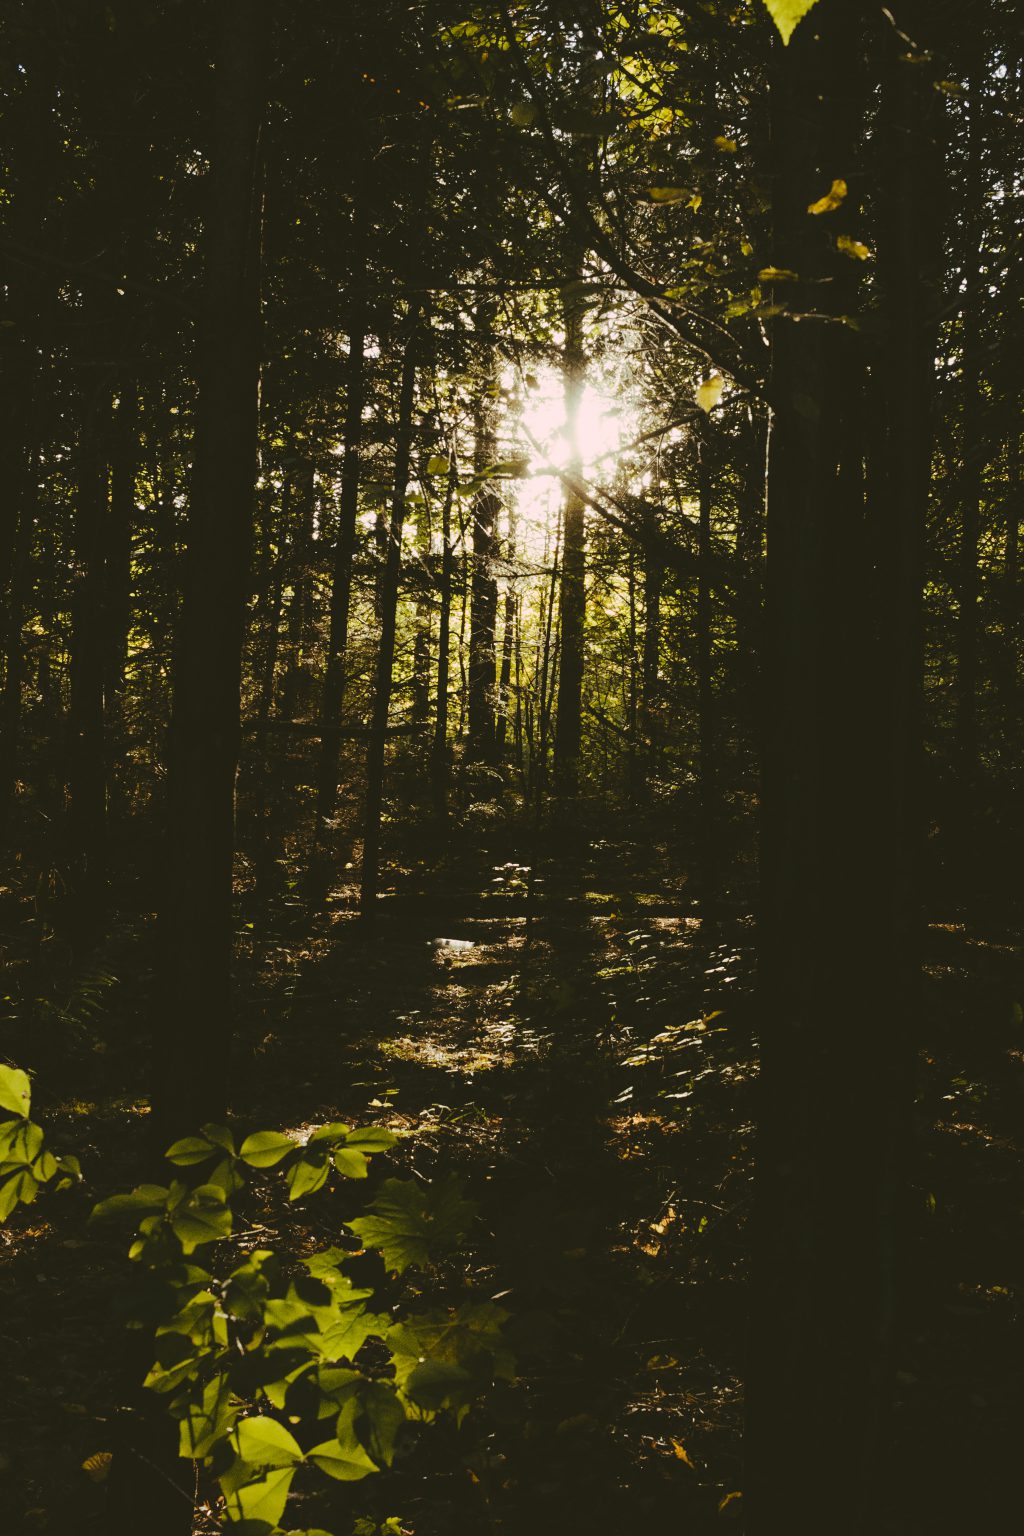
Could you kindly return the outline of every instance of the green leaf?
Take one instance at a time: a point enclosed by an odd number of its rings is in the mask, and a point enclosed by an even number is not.
[[[214,1123],[206,1123],[201,1128],[201,1133],[214,1145],[218,1147],[232,1157],[235,1155],[235,1147],[233,1137],[227,1127]]]
[[[184,1252],[189,1255],[198,1246],[230,1235],[232,1224],[232,1212],[225,1202],[223,1189],[213,1185],[203,1185],[196,1188],[170,1215],[171,1228],[180,1241]]]
[[[44,1134],[41,1128],[26,1118],[7,1122],[0,1130],[0,1162],[29,1165],[40,1155],[44,1142]]]
[[[236,1425],[233,1438],[239,1454],[245,1462],[258,1467],[292,1467],[303,1460],[303,1452],[292,1434],[275,1419],[265,1416],[254,1416],[242,1420]]]
[[[392,1179],[385,1181],[370,1208],[373,1214],[348,1223],[366,1246],[381,1249],[387,1269],[402,1272],[411,1265],[422,1265],[449,1252],[459,1243],[475,1210],[474,1204],[463,1199],[458,1179],[451,1177],[425,1187],[415,1182]]]
[[[716,406],[721,398],[724,387],[724,381],[720,375],[713,375],[698,386],[695,392],[696,403],[703,412],[708,413]]]
[[[32,1173],[27,1168],[11,1176],[0,1188],[0,1222],[5,1221],[18,1203],[27,1204],[34,1200],[38,1191],[38,1184]]]
[[[289,1192],[288,1199],[294,1201],[323,1187],[327,1180],[330,1166],[326,1156],[319,1156],[315,1159],[300,1158],[289,1171],[287,1180]]]
[[[211,1453],[215,1445],[229,1433],[233,1426],[240,1410],[230,1404],[231,1394],[227,1375],[218,1375],[207,1384],[203,1391],[201,1405],[191,1405],[180,1424],[179,1443],[179,1455],[199,1460]]]
[[[763,0],[782,38],[783,43],[787,45],[796,27],[803,18],[813,7],[815,0]]]
[[[383,1127],[371,1126],[352,1130],[346,1138],[346,1146],[370,1155],[385,1151],[397,1145],[399,1138],[392,1132]]]
[[[106,1220],[126,1216],[134,1216],[163,1209],[170,1193],[166,1187],[147,1184],[138,1187],[130,1193],[112,1196],[96,1205],[90,1215],[90,1222]]]
[[[272,1131],[255,1132],[243,1141],[239,1154],[244,1161],[254,1168],[264,1168],[273,1166],[279,1162],[298,1144],[294,1139]]]
[[[319,1127],[309,1135],[306,1145],[310,1147],[326,1144],[331,1144],[344,1139],[348,1136],[351,1127],[341,1122],[332,1122],[332,1123]]]
[[[192,1166],[202,1162],[214,1155],[217,1147],[204,1137],[186,1137],[180,1139],[171,1145],[164,1154],[166,1159],[178,1166]]]
[[[360,1445],[354,1442],[343,1446],[335,1437],[313,1448],[308,1454],[306,1459],[312,1462],[328,1475],[340,1481],[357,1481],[379,1469]]]
[[[27,1074],[21,1069],[0,1065],[0,1108],[27,1119],[31,1102],[31,1085]]]
[[[52,1178],[58,1171],[58,1161],[49,1150],[44,1150],[34,1163],[32,1169],[33,1176],[41,1183],[45,1182]]]
[[[647,189],[647,194],[651,201],[655,203],[666,205],[689,201],[691,197],[690,190],[678,187],[652,186]]]
[[[339,1147],[334,1150],[333,1158],[334,1164],[338,1173],[345,1177],[356,1179],[363,1179],[367,1177],[368,1171],[368,1163],[366,1155],[360,1151],[349,1147]]]
[[[226,1513],[230,1521],[264,1521],[272,1528],[278,1525],[283,1515],[295,1469],[293,1465],[269,1471],[265,1475],[238,1486],[230,1486],[235,1480],[229,1477],[221,1478],[221,1486],[226,1498]]]
[[[369,1381],[359,1395],[360,1411],[359,1417],[362,1436],[371,1455],[379,1463],[390,1467],[393,1463],[397,1437],[403,1425],[407,1422],[405,1412],[392,1385],[383,1381]]]
[[[449,469],[449,461],[446,457],[440,456],[431,456],[428,460],[426,468],[426,473],[430,475],[446,474]]]

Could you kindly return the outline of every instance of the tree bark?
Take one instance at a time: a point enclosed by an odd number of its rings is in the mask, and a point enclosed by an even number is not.
[[[419,308],[413,305],[407,319],[395,446],[394,478],[386,548],[380,586],[381,629],[367,759],[367,778],[360,902],[363,917],[374,915],[380,884],[380,836],[388,717],[392,690],[403,532],[412,440],[412,420],[416,381]]]
[[[572,483],[581,476],[578,436],[578,417],[585,379],[583,340],[584,300],[578,284],[568,286],[563,295],[565,323],[565,351],[564,358],[567,437],[570,448],[569,476],[563,512],[563,551],[559,609],[560,641],[558,696],[554,746],[554,773],[556,794],[570,800],[578,794],[581,739],[582,692],[584,665],[585,581],[585,504]]]
[[[836,321],[780,318],[774,325],[771,394],[773,412],[768,478],[763,821],[759,994],[762,1051],[746,1446],[748,1530],[758,1536],[785,1530],[793,1536],[860,1536],[884,1524],[881,1476],[896,1316],[897,1236],[903,1187],[902,1150],[913,1108],[910,1088],[918,947],[914,890],[920,685],[921,536],[928,479],[928,401],[933,357],[923,270],[927,257],[930,188],[917,161],[932,150],[917,92],[934,93],[917,65],[901,62],[899,34],[886,32],[886,95],[899,126],[879,160],[893,233],[879,245],[879,267],[886,294],[884,340],[875,361],[886,390],[884,505],[864,503],[864,360],[861,334]],[[786,291],[796,311],[855,315],[857,265],[834,250],[834,232],[857,230],[857,136],[868,105],[860,6],[839,0],[819,8],[775,54],[771,82],[776,266],[801,274]],[[808,216],[806,209],[839,177],[851,187],[841,215]],[[896,22],[915,34],[905,5]]]
[[[166,886],[162,912],[162,1015],[157,1033],[154,1117],[158,1136],[165,1139],[224,1114],[228,1087],[233,936],[232,871],[234,845],[234,789],[239,747],[240,671],[253,524],[257,459],[259,356],[259,274],[261,211],[259,145],[264,96],[265,11],[252,0],[226,0],[221,4],[213,137],[205,233],[206,273],[198,359],[199,384],[183,598],[174,669],[174,698],[169,755]]]
[[[495,526],[501,501],[493,485],[485,482],[474,499],[473,520],[468,703],[469,751],[474,761],[491,762],[495,755],[497,585],[494,572]],[[482,306],[477,327],[484,334],[489,357],[474,408],[475,451],[474,468],[478,475],[496,461],[493,388],[496,378],[494,346],[491,336],[494,321],[493,306]]]
[[[352,590],[352,573],[357,534],[358,495],[361,467],[362,418],[365,396],[365,355],[366,333],[365,298],[358,269],[354,273],[353,317],[350,325],[344,445],[339,503],[339,515],[330,603],[329,631],[321,713],[321,754],[317,798],[317,817],[321,827],[334,814],[337,798],[340,734],[346,682],[346,666]],[[353,250],[362,251],[361,222],[357,218]]]
[[[96,370],[98,376],[83,385],[74,498],[74,561],[70,669],[68,784],[73,877],[73,924],[80,942],[92,942],[101,930],[106,893],[106,744],[104,715],[106,554],[109,512],[111,403],[110,386],[105,370]]]
[[[434,807],[438,817],[443,821],[447,814],[449,777],[448,719],[449,713],[451,607],[454,570],[454,551],[451,516],[455,489],[457,484],[457,459],[454,441],[451,448],[442,513],[442,554],[439,605],[438,661],[436,681],[435,725],[431,771]]]

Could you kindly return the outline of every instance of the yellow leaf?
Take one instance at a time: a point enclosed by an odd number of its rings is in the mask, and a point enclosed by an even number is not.
[[[760,282],[798,281],[798,274],[792,270],[773,266],[768,266],[760,270],[757,275]]]
[[[683,1445],[677,1439],[671,1439],[670,1441],[676,1457],[682,1461],[689,1468],[696,1470],[692,1461]]]
[[[872,254],[868,246],[850,236],[844,235],[838,235],[836,241],[837,249],[854,259],[867,260]]]
[[[708,413],[719,403],[724,387],[724,381],[720,375],[714,375],[701,383],[696,390],[696,403],[701,410]]]
[[[694,193],[690,199],[688,205],[694,211],[698,210],[702,202],[702,195],[699,193]]]
[[[686,189],[675,187],[649,187],[648,195],[652,202],[663,204],[672,204],[689,200],[691,195]]]
[[[787,45],[796,27],[803,18],[813,7],[815,0],[765,0],[766,7],[771,15],[782,38],[783,43]]]
[[[724,152],[735,153],[737,149],[737,141],[720,135],[714,138],[713,142],[716,148]]]
[[[718,1513],[733,1520],[741,1516],[742,1492],[735,1491],[727,1494],[718,1504]]]
[[[96,1483],[103,1482],[109,1474],[113,1456],[111,1452],[98,1452],[87,1458],[81,1465],[82,1470]]]
[[[807,213],[817,215],[833,211],[841,206],[848,193],[848,185],[844,179],[833,179],[829,192],[807,206]]]

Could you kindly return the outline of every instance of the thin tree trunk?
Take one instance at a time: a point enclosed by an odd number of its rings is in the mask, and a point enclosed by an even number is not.
[[[365,300],[356,275],[357,293],[350,330],[343,460],[339,501],[339,519],[331,593],[328,643],[321,712],[321,752],[317,796],[317,817],[321,828],[334,813],[337,797],[341,723],[344,705],[353,566],[357,533],[358,494],[361,469],[362,416],[365,396],[365,351],[366,335]]]
[[[498,708],[496,732],[496,751],[498,762],[503,757],[506,742],[510,704],[510,688],[512,672],[513,641],[515,628],[517,599],[513,578],[510,574],[506,579],[500,673],[498,689]],[[515,561],[516,524],[514,504],[510,504],[508,512],[508,523],[506,564],[511,574]]]
[[[134,382],[126,383],[118,401],[114,419],[105,579],[105,658],[103,691],[108,749],[108,800],[112,818],[123,814],[127,790],[123,761],[127,752],[125,712],[126,669],[132,609],[132,540],[135,521],[135,502],[138,443],[138,399]]]
[[[435,727],[431,771],[434,807],[438,817],[443,821],[447,814],[449,777],[448,719],[449,709],[451,604],[454,567],[451,515],[457,476],[457,461],[454,441],[450,453],[448,473],[442,510],[442,552],[439,606],[438,661],[436,683]]]
[[[645,794],[649,793],[651,777],[658,773],[661,728],[660,646],[661,604],[664,579],[664,567],[653,535],[656,531],[656,511],[652,508],[644,508],[644,528],[648,535],[643,545],[644,561],[644,625],[642,671],[642,714],[643,760],[642,786]]]
[[[224,1115],[228,1086],[233,936],[232,871],[234,844],[234,790],[239,748],[240,673],[254,511],[258,429],[260,228],[259,141],[264,98],[262,54],[266,19],[263,7],[252,0],[225,0],[220,7],[219,51],[206,228],[206,282],[199,341],[199,384],[183,601],[176,652],[168,789],[167,883],[162,912],[162,1018],[158,1030],[154,1109],[156,1131],[163,1139]]]
[[[705,925],[714,921],[717,895],[717,862],[716,829],[717,795],[714,731],[714,682],[712,672],[711,597],[710,580],[712,487],[708,462],[707,429],[703,428],[696,442],[698,489],[698,569],[695,646],[698,704],[698,876],[701,917]]]
[[[103,373],[85,387],[76,456],[77,468],[74,507],[74,562],[70,670],[68,783],[73,874],[74,927],[82,943],[94,941],[102,927],[106,879],[106,745],[104,724],[105,622],[105,555],[108,530],[111,403],[109,382]]]
[[[560,643],[558,699],[555,727],[554,757],[556,794],[569,800],[578,794],[584,661],[585,583],[585,503],[574,487],[581,473],[577,422],[584,384],[585,366],[583,338],[584,303],[578,284],[568,286],[563,296],[566,340],[564,360],[567,437],[570,447],[569,482],[565,497],[562,574],[559,609]]]
[[[468,684],[469,753],[475,761],[491,762],[495,752],[495,717],[497,585],[494,572],[495,526],[501,500],[492,485],[485,482],[474,499],[473,520],[469,671]],[[477,328],[485,333],[489,359],[475,401],[474,420],[475,438],[474,467],[477,475],[494,464],[496,457],[493,384],[496,378],[494,345],[491,337],[494,321],[493,306],[481,307]]]
[[[367,779],[360,902],[364,918],[374,915],[380,885],[380,835],[388,719],[392,689],[403,534],[412,438],[412,419],[416,380],[419,309],[414,306],[407,317],[407,337],[403,360],[395,448],[394,478],[387,546],[380,585],[381,629],[367,759]]]
[[[978,771],[978,667],[980,577],[979,562],[984,445],[981,435],[981,309],[983,289],[980,272],[982,207],[980,70],[974,70],[969,85],[964,266],[964,304],[962,320],[961,415],[961,522],[957,579],[957,642],[955,747],[959,797],[958,826],[955,830],[960,873],[972,887],[975,858],[973,835]]]

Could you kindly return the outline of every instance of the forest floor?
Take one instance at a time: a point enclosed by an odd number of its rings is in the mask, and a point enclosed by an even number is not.
[[[734,913],[710,933],[692,916],[685,881],[665,848],[621,837],[553,846],[507,832],[476,839],[425,875],[398,872],[371,931],[353,915],[345,888],[311,918],[295,881],[271,913],[252,911],[241,958],[234,1113],[240,1125],[297,1129],[338,1118],[406,1131],[396,1160],[422,1177],[456,1170],[481,1210],[464,1269],[481,1295],[502,1297],[518,1362],[519,1382],[389,1473],[359,1485],[353,1508],[399,1517],[418,1536],[584,1530],[597,1536],[742,1527],[740,1454],[746,1251],[756,1087],[752,922]],[[905,1536],[1016,1530],[1021,1344],[1013,1307],[1021,1285],[1024,1074],[1020,943],[990,924],[984,933],[938,919],[929,930],[926,1051],[921,1056],[918,1159],[907,1246],[911,1303],[899,1365],[891,1518],[883,1532]],[[112,1415],[124,1392],[116,1248],[84,1226],[92,1200],[141,1177],[147,946],[128,930],[44,1007],[31,913],[8,892],[13,984],[0,1053],[38,1072],[36,1113],[58,1149],[80,1155],[88,1187],[17,1214],[0,1234],[0,1529],[14,1533],[104,1531],[104,1489],[81,1470],[83,1460],[110,1447]],[[309,1228],[326,1245],[333,1239],[314,1205]]]

